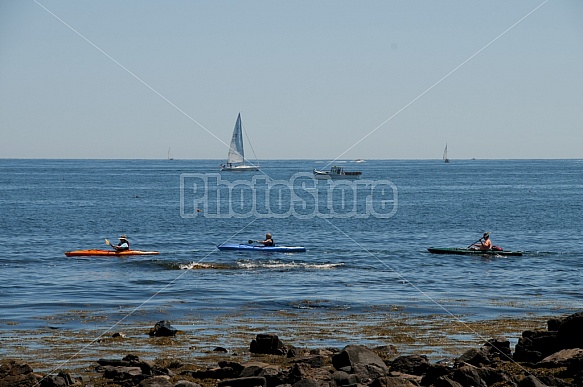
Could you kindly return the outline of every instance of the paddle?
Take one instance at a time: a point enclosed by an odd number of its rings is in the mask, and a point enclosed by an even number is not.
[[[475,242],[468,246],[467,249],[469,249],[477,243],[482,241],[482,238],[479,239]]]
[[[248,240],[248,244],[252,244],[257,241],[252,240]]]
[[[117,251],[117,250],[114,245],[112,245],[108,239],[105,239],[105,243],[110,246],[115,250],[113,251]]]

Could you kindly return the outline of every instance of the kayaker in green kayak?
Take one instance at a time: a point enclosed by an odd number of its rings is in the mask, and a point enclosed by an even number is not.
[[[477,242],[472,245],[477,250],[491,250],[492,248],[492,243],[489,237],[489,232],[485,232],[482,238],[480,238]]]
[[[129,240],[128,240],[126,235],[124,234],[119,237],[119,242],[117,246],[113,245],[110,245],[117,251],[125,251],[130,249],[130,245]]]

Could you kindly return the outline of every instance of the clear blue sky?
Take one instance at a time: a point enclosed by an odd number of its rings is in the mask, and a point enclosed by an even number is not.
[[[245,128],[259,159],[359,159],[439,159],[447,141],[450,158],[583,158],[583,0],[404,1],[170,1],[0,0],[0,158],[165,158],[169,148],[176,159],[224,159],[237,114],[241,112]]]

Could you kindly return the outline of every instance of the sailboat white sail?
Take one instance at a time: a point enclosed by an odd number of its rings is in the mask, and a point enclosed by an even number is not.
[[[449,163],[450,159],[449,161],[448,155],[447,142],[446,144],[443,155],[443,160],[445,163]]]
[[[221,171],[258,171],[259,167],[255,165],[246,165],[245,162],[243,142],[243,132],[240,112],[237,118],[232,137],[228,154],[226,165],[221,165]]]

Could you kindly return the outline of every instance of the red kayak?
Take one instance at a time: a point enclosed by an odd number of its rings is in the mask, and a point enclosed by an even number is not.
[[[160,253],[156,251],[125,250],[125,251],[102,250],[96,249],[90,249],[88,250],[83,250],[69,251],[64,253],[67,257],[84,256],[118,256],[141,255],[157,255]]]

